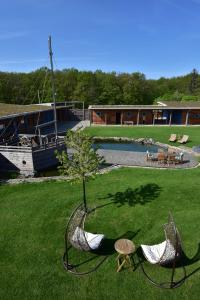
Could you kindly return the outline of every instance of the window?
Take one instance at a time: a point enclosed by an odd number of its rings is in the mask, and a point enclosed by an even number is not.
[[[198,113],[190,115],[191,117],[195,119],[199,119],[200,117],[200,113]]]
[[[97,116],[101,118],[103,116],[103,112],[96,112]]]

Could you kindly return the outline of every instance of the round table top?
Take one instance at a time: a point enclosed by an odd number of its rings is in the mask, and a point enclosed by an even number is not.
[[[130,254],[135,252],[135,247],[134,243],[130,240],[126,239],[120,239],[116,241],[114,245],[116,251],[121,254],[126,255]]]

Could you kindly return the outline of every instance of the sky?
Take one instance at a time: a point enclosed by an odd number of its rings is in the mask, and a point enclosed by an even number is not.
[[[200,0],[5,0],[0,0],[0,71],[28,72],[44,66],[49,66],[48,49],[48,37],[51,33],[55,67],[59,69],[70,68],[76,68],[80,70],[89,70],[94,71],[98,69],[108,72],[114,71],[119,72],[142,72],[149,78],[156,79],[162,77],[172,77],[187,74],[194,68],[200,71]]]

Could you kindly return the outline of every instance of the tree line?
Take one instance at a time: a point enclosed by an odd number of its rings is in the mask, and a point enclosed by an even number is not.
[[[80,71],[73,68],[71,69],[56,70],[54,73],[56,90],[56,97],[57,101],[71,101],[75,100],[84,101],[86,106],[94,104],[152,104],[158,101],[197,101],[200,97],[200,76],[195,68],[191,73],[184,76],[169,78],[162,77],[156,80],[146,79],[145,75],[139,72],[129,73],[104,72],[100,70],[94,72],[90,71]],[[35,71],[27,73],[20,73],[0,72],[0,102],[15,104],[28,104],[48,102],[52,102],[52,96],[50,72],[48,68],[44,67]]]

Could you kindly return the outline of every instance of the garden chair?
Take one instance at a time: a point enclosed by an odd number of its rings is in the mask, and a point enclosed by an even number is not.
[[[183,135],[181,139],[178,140],[178,142],[182,144],[187,142],[189,138],[189,136],[187,135]]]
[[[158,164],[159,163],[165,163],[166,161],[166,154],[163,152],[158,152],[157,157]]]
[[[65,237],[65,252],[63,258],[63,264],[66,270],[77,275],[82,275],[90,273],[96,270],[99,265],[105,260],[105,257],[96,265],[91,269],[84,272],[78,272],[76,269],[76,265],[69,262],[69,253],[71,246],[79,250],[84,251],[91,252],[95,251],[100,248],[102,242],[105,237],[103,234],[95,234],[84,231],[84,227],[86,219],[90,213],[89,211],[85,211],[83,204],[80,204],[73,212],[69,219],[66,230]]]
[[[167,158],[167,163],[170,164],[170,163],[175,164],[176,162],[176,155],[173,153],[168,153]]]
[[[155,159],[154,155],[152,154],[154,153],[150,153],[147,149],[146,156],[146,160],[149,161],[154,161]]]
[[[169,140],[171,142],[175,142],[177,139],[177,135],[175,134],[171,134]]]
[[[155,265],[166,266],[172,266],[172,271],[171,278],[169,282],[159,283],[155,282],[146,272],[142,264],[141,265],[143,272],[150,282],[159,287],[164,288],[174,288],[181,285],[184,281],[186,277],[186,272],[183,266],[183,276],[178,282],[174,281],[175,270],[177,261],[180,260],[183,253],[181,239],[172,216],[170,212],[168,222],[168,223],[164,225],[165,239],[162,243],[154,245],[141,245],[142,250],[144,255],[148,262]]]
[[[175,163],[183,163],[183,158],[184,154],[185,153],[181,152],[179,154],[175,156]]]

